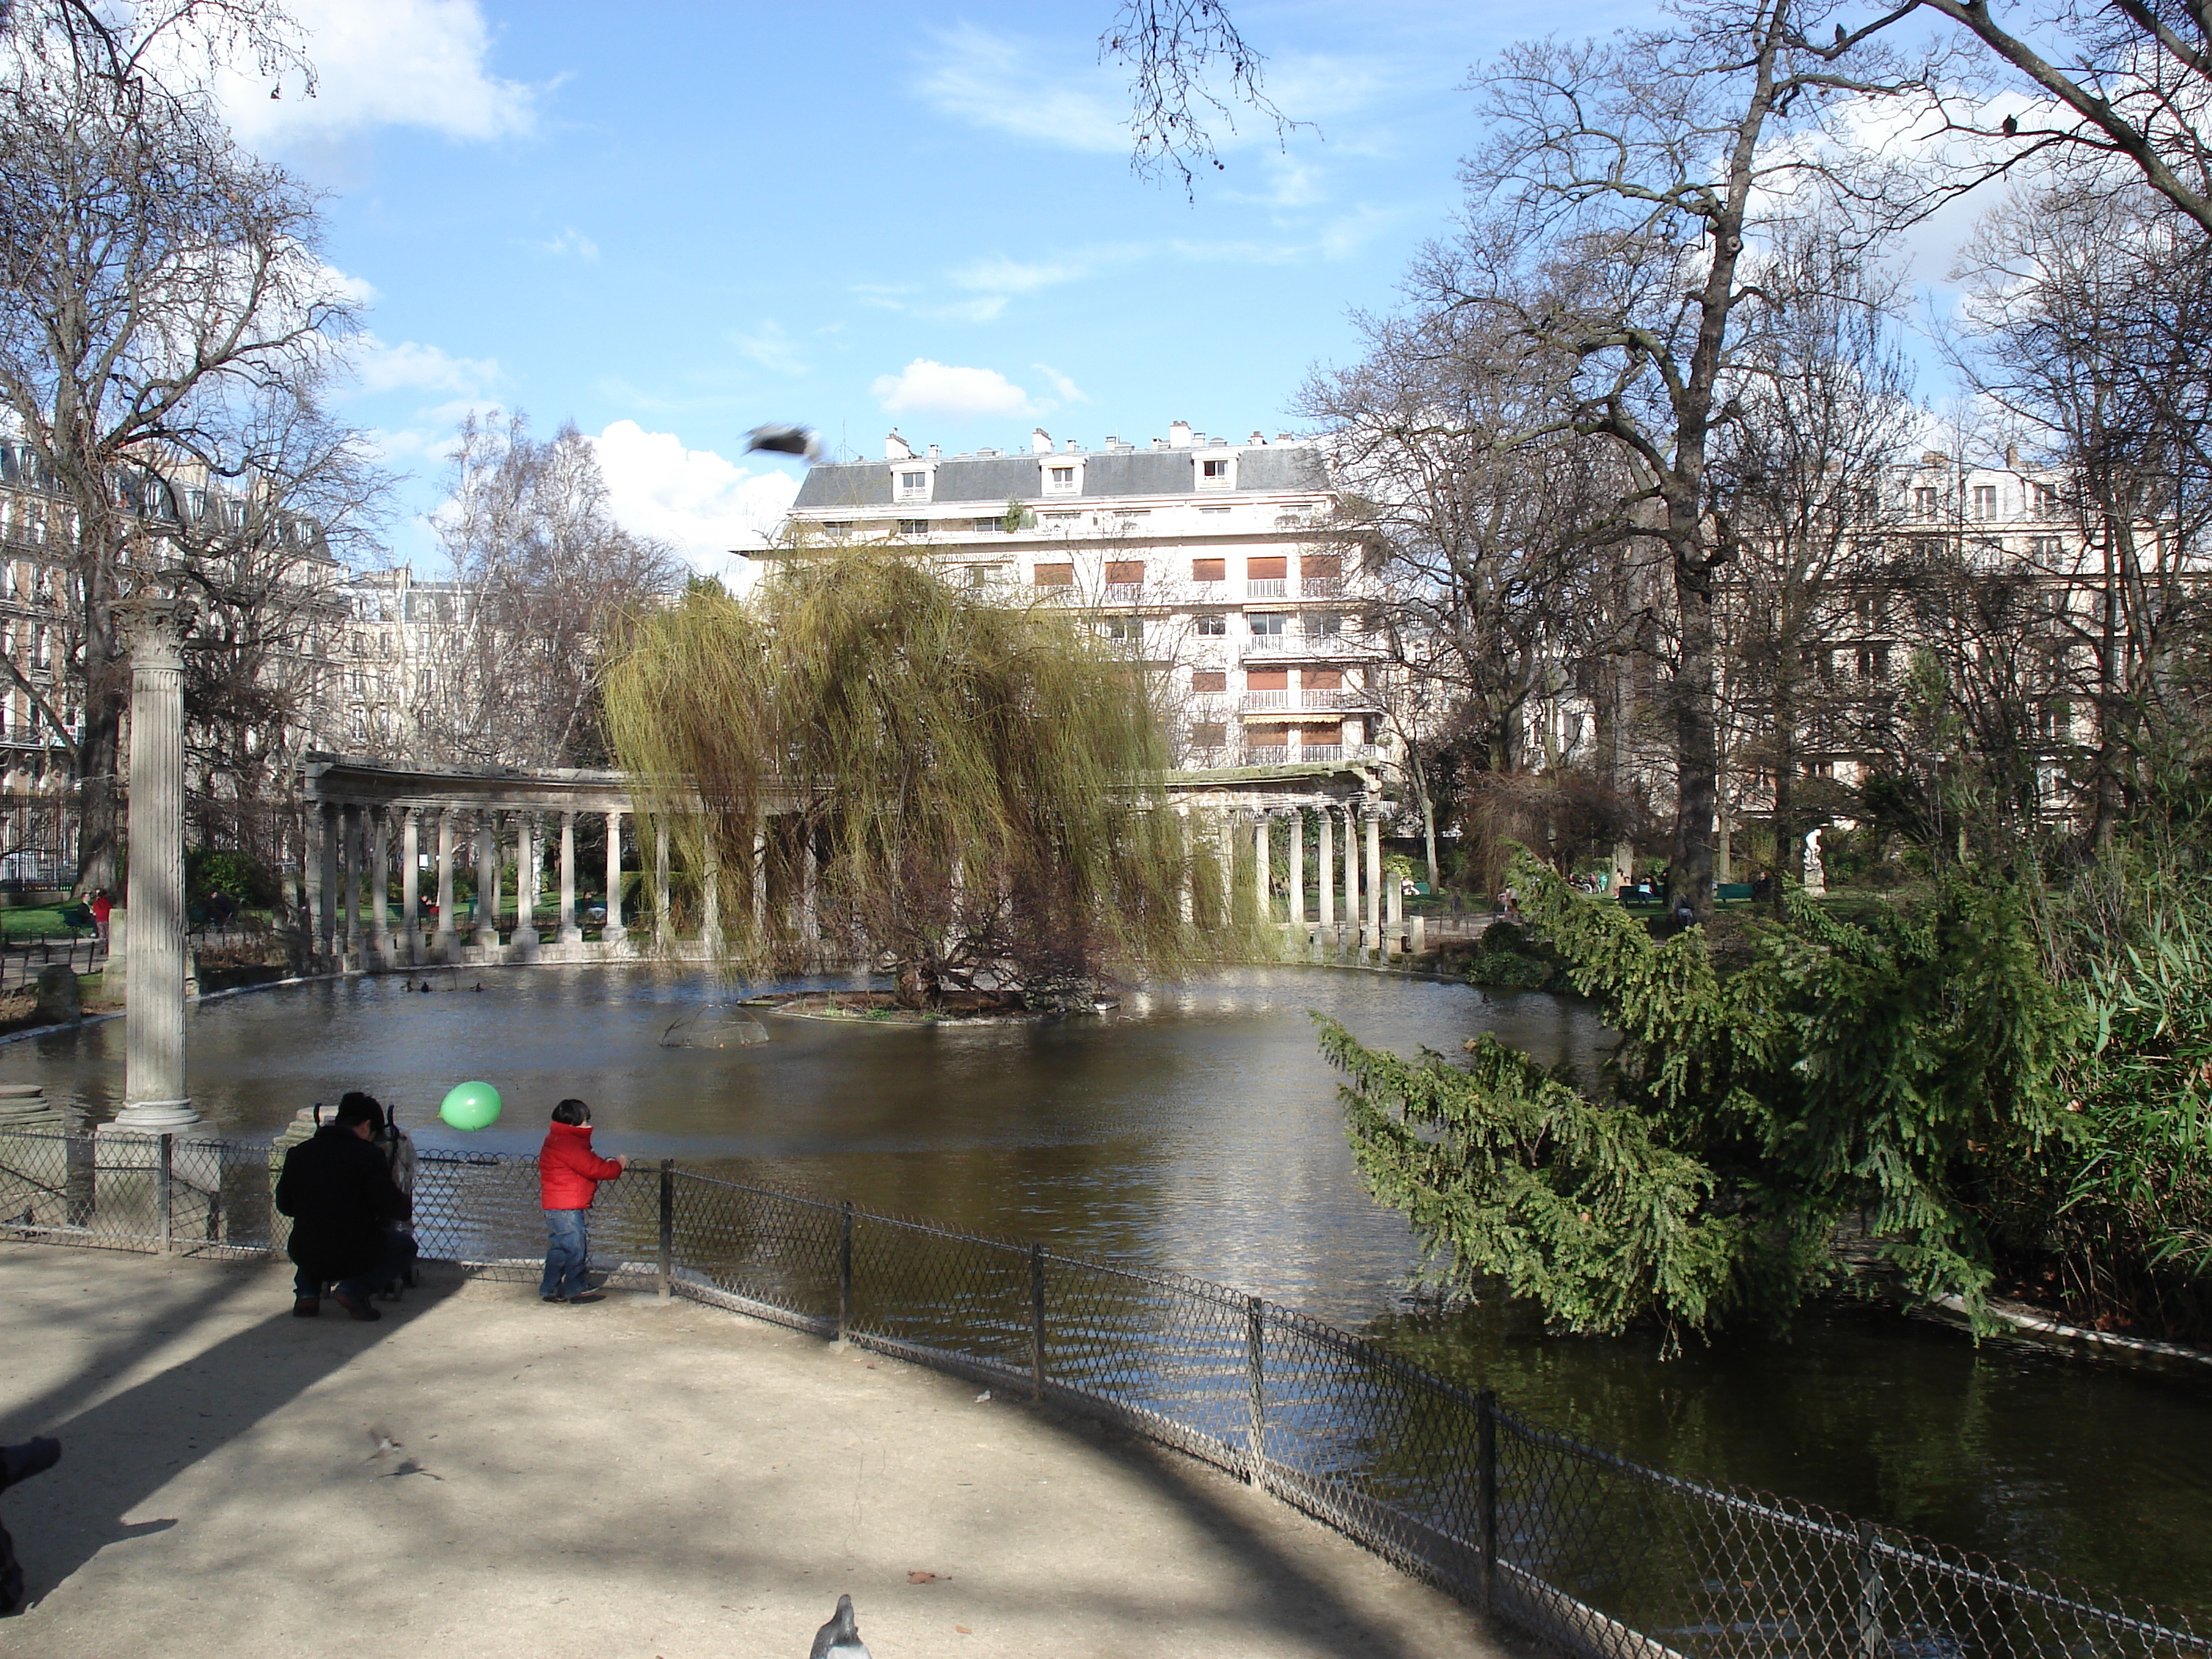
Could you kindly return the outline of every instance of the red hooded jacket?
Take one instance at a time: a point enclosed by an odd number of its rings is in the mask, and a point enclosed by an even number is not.
[[[552,1123],[539,1154],[542,1204],[545,1209],[586,1209],[592,1208],[598,1182],[617,1178],[623,1172],[621,1164],[594,1154],[591,1146],[591,1127]]]

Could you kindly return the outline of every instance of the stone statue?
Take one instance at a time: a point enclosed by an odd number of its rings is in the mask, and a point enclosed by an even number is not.
[[[1820,845],[1822,830],[1817,827],[1806,833],[1804,840],[1804,890],[1808,895],[1817,896],[1826,894],[1825,870]]]

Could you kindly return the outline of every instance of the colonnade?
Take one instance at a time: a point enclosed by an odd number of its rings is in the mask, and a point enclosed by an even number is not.
[[[1369,954],[1385,958],[1425,948],[1422,918],[1414,917],[1408,933],[1401,884],[1383,878],[1381,828],[1389,809],[1381,800],[1364,796],[1310,804],[1292,802],[1255,808],[1218,808],[1212,812],[1222,915],[1237,915],[1238,825],[1249,828],[1251,887],[1259,914],[1248,919],[1283,926],[1293,951],[1310,951],[1316,961]],[[1287,825],[1284,915],[1277,917],[1273,899],[1274,845],[1278,823]],[[1306,826],[1316,823],[1315,915],[1308,916]]]

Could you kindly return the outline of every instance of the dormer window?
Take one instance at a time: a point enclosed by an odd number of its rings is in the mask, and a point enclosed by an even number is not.
[[[902,501],[927,501],[929,497],[929,473],[924,470],[900,471],[896,475],[897,498]]]
[[[1045,488],[1049,494],[1076,494],[1078,488],[1078,471],[1073,465],[1050,466],[1046,469]]]
[[[1198,485],[1201,489],[1225,489],[1231,487],[1233,482],[1231,457],[1202,458],[1199,463]]]

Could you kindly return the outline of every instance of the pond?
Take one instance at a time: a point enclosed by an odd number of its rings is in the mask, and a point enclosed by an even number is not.
[[[1372,1045],[1455,1052],[1463,1037],[1486,1030],[1540,1060],[1593,1067],[1607,1035],[1589,1007],[1571,1000],[1324,969],[1255,969],[1128,996],[1107,1017],[1049,1025],[924,1029],[765,1017],[768,1043],[711,1050],[660,1047],[666,1028],[724,994],[701,975],[641,967],[437,971],[427,994],[392,978],[329,981],[204,1003],[190,1018],[190,1069],[195,1103],[224,1133],[273,1134],[305,1103],[363,1086],[395,1105],[423,1145],[534,1152],[550,1106],[569,1093],[592,1103],[600,1147],[854,1200],[1082,1254],[1123,1256],[1220,1280],[1354,1328],[1468,1384],[1494,1386],[1516,1411],[1686,1473],[1746,1482],[2197,1612],[2212,1613],[2212,1379],[2074,1358],[1862,1309],[1818,1311],[1785,1337],[1735,1332],[1669,1359],[1644,1335],[1598,1341],[1548,1336],[1525,1310],[1498,1304],[1437,1315],[1407,1294],[1416,1257],[1401,1221],[1361,1189],[1307,1010],[1327,1012]],[[101,1121],[120,1103],[124,1028],[114,1022],[0,1048],[0,1082],[38,1080]],[[494,1082],[507,1105],[494,1128],[465,1136],[434,1119],[444,1090],[471,1077]]]

